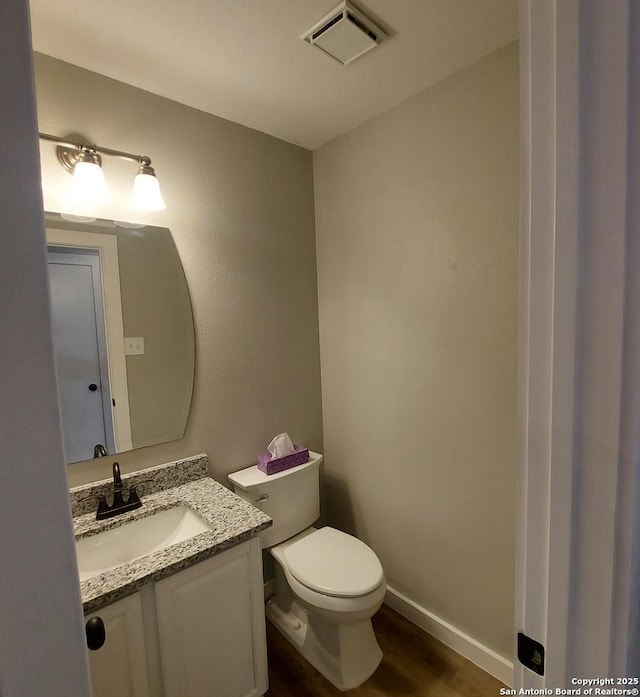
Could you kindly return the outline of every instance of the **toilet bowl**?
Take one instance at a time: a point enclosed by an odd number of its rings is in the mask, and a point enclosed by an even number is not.
[[[371,622],[372,617],[382,604],[386,589],[384,575],[379,561],[371,549],[355,538],[332,528],[327,527],[319,529],[311,528],[270,550],[277,563],[275,596],[267,603],[267,616],[276,626],[299,650],[306,659],[339,689],[346,690],[356,687],[372,675],[382,659],[382,653],[377,643]]]
[[[318,468],[323,456],[312,452],[308,463],[274,475],[266,475],[254,467],[229,475],[236,493],[260,508],[274,519],[273,526],[260,535],[263,548],[268,549],[276,561],[275,594],[267,603],[266,614],[276,627],[316,669],[341,690],[348,690],[358,686],[372,675],[383,658],[370,620],[383,602],[386,584],[382,567],[376,555],[365,543],[350,535],[330,527],[317,528],[310,526],[319,515],[319,489]]]

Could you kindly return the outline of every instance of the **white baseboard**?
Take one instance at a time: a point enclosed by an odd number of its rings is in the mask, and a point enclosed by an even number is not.
[[[513,663],[419,605],[388,585],[384,603],[411,622],[507,685],[513,686]]]

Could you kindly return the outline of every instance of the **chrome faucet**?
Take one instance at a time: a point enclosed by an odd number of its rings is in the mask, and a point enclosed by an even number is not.
[[[113,462],[113,501],[112,506],[108,504],[105,496],[100,496],[98,500],[98,508],[96,514],[96,520],[102,520],[142,507],[142,502],[139,497],[135,485],[129,489],[129,495],[126,503],[123,496],[123,491],[124,487],[122,481],[118,462]]]

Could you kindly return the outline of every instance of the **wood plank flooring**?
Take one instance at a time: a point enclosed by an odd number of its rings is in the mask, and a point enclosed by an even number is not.
[[[372,677],[359,687],[346,693],[341,692],[310,666],[268,620],[267,636],[270,688],[265,697],[336,697],[347,694],[354,697],[497,697],[503,684],[402,617],[384,604],[373,620],[374,629],[384,656],[381,664]]]

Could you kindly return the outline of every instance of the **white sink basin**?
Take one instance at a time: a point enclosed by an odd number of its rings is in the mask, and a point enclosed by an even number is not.
[[[207,522],[185,505],[179,505],[100,533],[83,538],[76,542],[76,547],[80,579],[82,581],[165,548],[211,529]]]

